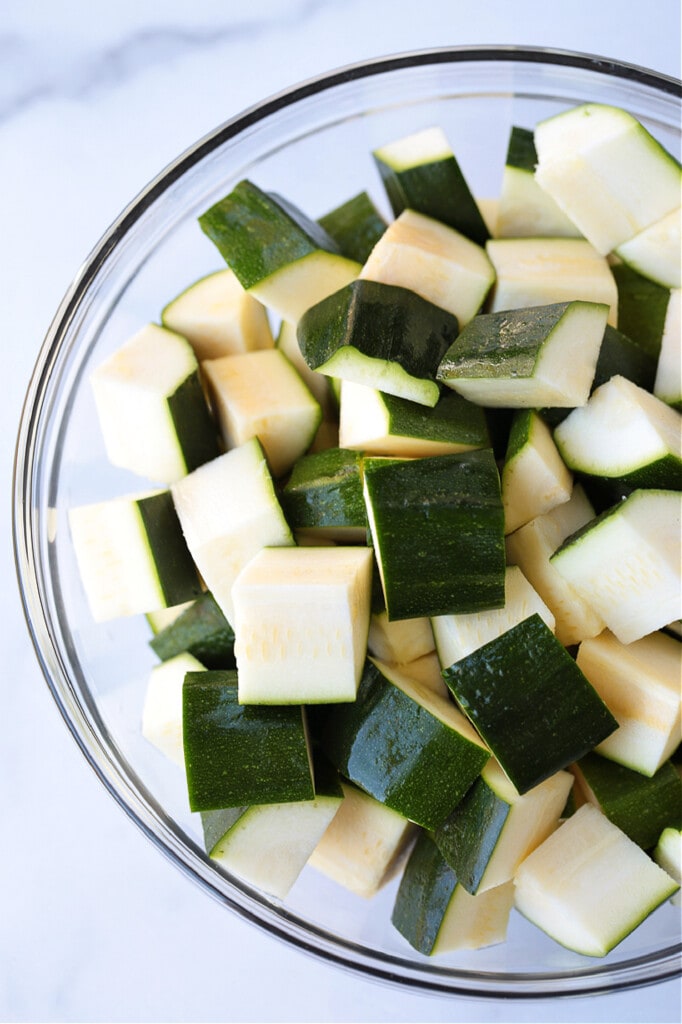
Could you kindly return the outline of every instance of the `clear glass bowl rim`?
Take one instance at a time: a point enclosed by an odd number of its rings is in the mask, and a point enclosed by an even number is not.
[[[233,897],[218,888],[202,853],[190,864],[186,847],[171,829],[159,836],[159,827],[99,741],[82,712],[73,684],[54,644],[47,605],[35,571],[38,542],[33,516],[37,445],[49,396],[52,370],[58,364],[74,315],[112,252],[147,209],[188,170],[228,140],[281,109],[340,84],[406,68],[439,64],[513,62],[593,71],[657,90],[671,97],[682,98],[682,81],[640,66],[592,54],[552,48],[484,45],[408,51],[354,63],[300,82],[242,111],[196,142],[158,174],[122,212],[89,254],[65,295],[48,330],[28,386],[19,425],[14,460],[12,516],[14,555],[21,599],[31,640],[47,684],[65,723],[93,771],[126,814],[166,857],[209,894],[255,925],[323,961],[360,974],[417,991],[464,996],[525,999],[598,994],[659,983],[682,975],[682,944],[614,966],[594,966],[583,971],[531,974],[482,973],[406,965],[405,961],[383,954],[371,955],[351,941],[341,940],[287,918],[286,911],[276,914],[256,903],[236,883]]]

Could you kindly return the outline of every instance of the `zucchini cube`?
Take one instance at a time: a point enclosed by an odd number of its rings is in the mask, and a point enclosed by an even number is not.
[[[322,775],[315,764],[315,797],[311,800],[264,804],[202,812],[201,816],[206,850],[211,858],[244,880],[278,899],[284,899],[302,871],[317,845],[328,829],[344,801],[344,794],[336,774],[330,770]]]
[[[501,473],[501,490],[505,516],[505,533],[509,534],[531,520],[570,499],[573,487],[573,476],[562,459],[550,429],[534,409],[516,410],[513,418],[504,463]]]
[[[576,762],[571,769],[575,775],[578,788],[586,800],[594,804],[636,844],[646,850],[654,848],[664,827],[682,827],[682,779],[671,762],[665,762],[652,777],[648,777],[591,752]]]
[[[336,242],[342,255],[361,264],[365,262],[374,246],[386,229],[386,222],[367,192],[362,191],[318,219],[318,223]]]
[[[678,640],[661,632],[655,632],[629,644],[623,644],[608,630],[580,644],[576,658],[577,664],[619,722],[619,728],[596,747],[597,753],[644,775],[652,776],[673,753],[680,743],[682,717],[682,693],[680,688],[682,651]]]
[[[442,128],[434,126],[388,143],[372,152],[395,217],[399,216],[405,209],[413,210],[448,225],[480,245],[484,245],[489,236],[486,224]]]
[[[427,828],[436,828],[446,817],[478,776],[491,754],[469,722],[449,698],[400,668],[368,658],[355,702],[328,707],[318,721],[320,745],[340,773],[375,798],[403,816]]]
[[[465,327],[456,341],[445,354],[438,369],[438,380],[465,397],[484,406],[505,408],[574,407],[584,405],[589,398],[605,328],[608,309],[605,304],[575,300],[481,314]]]
[[[280,500],[283,510],[292,529],[309,531],[309,535],[359,543],[366,538],[367,516],[363,495],[361,477],[361,455],[343,448],[336,447],[302,456],[295,464],[288,480],[280,492]]]
[[[495,236],[499,238],[542,237],[580,237],[580,232],[551,196],[542,190],[535,179],[535,170],[537,155],[532,131],[518,126],[512,126],[510,134],[501,187]]]
[[[528,581],[518,566],[507,566],[505,572],[505,601],[503,607],[474,613],[432,617],[431,622],[437,654],[442,668],[446,668],[456,661],[472,653],[484,644],[499,636],[534,613],[538,614],[553,632],[555,627],[555,617]]]
[[[495,271],[485,249],[448,225],[412,209],[406,209],[393,220],[375,246],[361,270],[361,278],[411,290],[456,317],[460,328],[467,324],[479,311],[495,279]]]
[[[551,562],[551,558],[566,538],[583,527],[595,517],[595,511],[581,486],[577,483],[573,488],[569,501],[557,506],[549,512],[535,518],[506,537],[507,557],[510,563],[517,565],[554,615],[556,636],[564,645],[569,646],[598,635],[605,627],[604,621],[589,604],[564,578]]]
[[[615,327],[618,323],[618,292],[613,273],[606,257],[597,252],[584,238],[535,238],[494,238],[487,243],[486,252],[495,271],[495,283],[489,304],[489,312],[499,312],[577,300],[606,305],[608,309],[608,323]]]
[[[96,407],[108,457],[113,464],[159,483],[170,484],[218,454],[217,428],[211,417],[201,384],[197,359],[188,341],[175,332],[154,324],[147,324],[94,370],[91,380]]]
[[[342,785],[344,799],[337,813],[309,858],[310,865],[349,891],[365,898],[373,897],[395,874],[418,829],[404,817],[355,786],[344,781]]]
[[[433,836],[437,846],[463,886],[472,894],[481,893],[511,880],[520,864],[557,826],[573,786],[573,777],[569,771],[559,771],[521,796],[492,757],[464,798]]]
[[[534,135],[538,158],[536,177],[538,184],[556,201],[600,253],[608,254],[678,207],[680,203],[681,174],[679,164],[632,114],[622,109],[605,104],[586,103],[546,119],[536,125]]]
[[[459,325],[456,317],[407,288],[371,280],[354,280],[307,310],[298,323],[297,336],[301,351],[309,367],[329,376],[366,385],[432,408],[437,402],[441,391],[435,376],[439,361],[458,333]]]
[[[679,889],[679,885],[643,851],[593,805],[584,804],[522,862],[515,876],[515,907],[526,917],[559,943],[583,955],[602,957],[617,945],[652,912]]]
[[[252,559],[237,578],[232,590],[235,630],[235,651],[239,676],[239,701],[245,704],[307,704],[354,700],[365,660],[369,625],[373,560],[371,549],[366,547],[331,546],[266,548]]]
[[[100,622],[119,617],[152,612],[191,600],[199,596],[201,588],[196,568],[184,539],[170,491],[158,491],[142,495],[126,497],[71,508],[68,514],[71,536],[82,583],[93,618]]]
[[[258,301],[246,292],[232,271],[228,268],[208,275],[198,280],[165,306],[161,313],[162,325],[186,337],[200,362],[238,353],[274,347],[274,341],[265,309]]]
[[[551,564],[603,621],[622,643],[630,643],[682,617],[682,524],[682,494],[672,490],[639,489],[594,519],[583,529],[567,538],[551,558]]]
[[[199,217],[200,227],[214,243],[246,291],[283,319],[296,323],[306,309],[354,279],[361,269],[359,264],[340,255],[337,243],[324,229],[292,204],[275,195],[262,190],[252,182],[246,179],[238,183],[232,191]]]
[[[228,449],[236,447],[256,436],[260,440],[273,476],[282,477],[308,448],[314,437],[322,417],[321,407],[285,355],[278,349],[273,348],[203,361],[202,368],[225,445]]]
[[[618,480],[632,488],[641,487],[682,490],[682,418],[678,412],[650,393],[618,373],[596,389],[582,408],[573,410],[554,432],[554,439],[565,464],[571,469],[582,474]]]
[[[510,914],[514,901],[514,885],[510,882],[476,895],[470,894],[458,880],[453,870],[446,862],[433,839],[427,832],[422,832],[418,837],[402,876],[392,914],[392,923],[408,942],[422,954],[431,955],[459,949],[476,949],[504,941]]]
[[[150,641],[151,648],[161,660],[165,661],[184,652],[191,654],[207,668],[234,668],[234,632],[215,600],[210,592],[205,592],[187,607],[182,610],[179,615],[155,634]]]
[[[256,437],[221,455],[174,484],[171,489],[176,510],[189,548],[204,581],[230,624],[235,624],[232,597],[233,583],[247,562],[265,546],[293,545],[294,540],[277,498],[271,474],[261,445]]]
[[[443,676],[458,704],[470,719],[519,793],[523,794],[585,754],[617,728],[617,722],[568,653],[538,614],[534,614],[443,671]]]
[[[258,804],[282,803],[314,799],[314,780],[304,710],[301,706],[281,707],[253,707],[239,705],[236,672],[229,670],[187,672],[184,680],[182,713],[184,754],[190,809],[196,812]]]
[[[187,652],[181,652],[158,665],[151,670],[147,684],[143,709],[141,732],[144,738],[168,758],[179,766],[184,769],[184,756],[182,722],[182,694],[185,675],[189,672],[197,672],[204,671],[204,667],[194,656]]]
[[[350,381],[342,381],[339,415],[339,443],[344,448],[354,449],[369,454],[404,457],[421,457],[489,447],[490,442],[485,414],[482,407],[473,404],[447,388],[440,396],[435,406],[429,407]]]
[[[364,492],[371,532],[389,620],[427,617],[499,607],[504,604],[505,560],[503,531],[504,520],[497,467],[491,449],[481,449],[470,452],[405,460],[376,457],[363,459]]]
[[[653,388],[653,393],[660,399],[679,411],[682,411],[682,292],[679,288],[671,291],[662,332],[660,351]]]

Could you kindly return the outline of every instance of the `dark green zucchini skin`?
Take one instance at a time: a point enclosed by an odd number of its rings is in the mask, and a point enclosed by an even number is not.
[[[445,443],[454,441],[472,448],[490,447],[490,439],[484,408],[469,401],[450,389],[445,389],[434,407],[427,407],[395,395],[383,394],[382,399],[388,414],[392,434],[409,437],[418,437]]]
[[[465,326],[456,341],[445,354],[438,369],[437,378],[444,383],[461,378],[510,377],[527,378],[532,377],[539,351],[571,305],[568,301],[516,310],[479,314]]]
[[[319,223],[323,228],[336,242],[342,255],[361,264],[365,263],[375,245],[386,229],[386,223],[368,194],[363,191],[354,196],[319,219]]]
[[[510,810],[510,805],[490,788],[483,777],[479,777],[441,826],[434,831],[433,838],[442,855],[466,890],[472,894],[476,893],[489,861],[494,851]]]
[[[168,408],[172,419],[186,468],[190,472],[219,455],[218,429],[208,408],[198,370],[188,376],[167,399]]]
[[[430,955],[435,944],[444,918],[458,883],[457,877],[442,855],[431,835],[423,830],[418,836],[404,869],[392,913],[392,923],[408,942],[423,955]]]
[[[338,254],[338,246],[322,227],[289,202],[274,194],[265,192],[246,178],[238,183],[232,191],[198,218],[200,227],[213,242],[244,288],[249,289],[287,265],[320,249]]]
[[[670,761],[665,762],[654,775],[650,778],[592,752],[579,760],[574,769],[578,777],[587,783],[604,814],[637,844],[645,850],[651,850],[656,844],[665,827],[682,828],[682,779],[675,767]]]
[[[366,458],[363,463],[366,499],[372,509],[374,547],[379,562],[389,620],[470,612],[503,606],[505,569],[504,520],[497,465],[490,448],[404,461]]]
[[[207,592],[201,595],[171,623],[154,636],[150,641],[150,645],[159,658],[164,661],[186,651],[193,655],[208,669],[232,669],[236,667],[236,660],[234,654],[234,631],[211,594]]]
[[[150,550],[156,566],[159,582],[168,608],[198,598],[202,591],[196,567],[187,547],[170,491],[165,490],[136,500],[137,505],[147,537]]]
[[[303,709],[297,706],[243,706],[238,703],[237,675],[235,671],[214,670],[186,673],[183,689],[183,735],[185,762],[190,808],[194,811],[208,811],[254,804],[287,802],[314,799],[314,790]]]
[[[428,828],[437,828],[478,776],[489,757],[489,753],[448,727],[384,676],[374,663],[368,660],[359,687],[356,702],[328,708],[316,718],[316,734],[322,749],[341,774],[381,802],[413,821]]]
[[[566,650],[538,615],[534,614],[502,635],[444,670],[443,677],[458,703],[471,720],[519,793],[524,793],[557,771],[580,759],[617,728],[618,723]]]
[[[670,294],[668,289],[644,277],[626,264],[616,264],[611,268],[616,283],[618,294],[618,329],[648,353],[653,359],[658,360]]]
[[[397,171],[375,156],[375,160],[394,214],[397,218],[405,209],[411,209],[448,225],[483,247],[491,235],[454,154]]]
[[[280,502],[286,518],[292,529],[316,527],[354,527],[367,528],[367,513],[362,491],[361,468],[361,454],[347,449],[332,448],[305,455],[297,461],[287,482],[280,493]]]
[[[537,153],[534,140],[534,134],[531,130],[518,126],[512,126],[509,139],[505,164],[507,166],[534,173],[537,162]]]
[[[322,368],[342,348],[354,349],[365,356],[399,364],[407,373],[417,378],[434,381],[439,362],[457,336],[459,328],[457,317],[406,288],[359,278],[312,306],[299,321],[297,335],[302,354],[307,364],[313,369]]]

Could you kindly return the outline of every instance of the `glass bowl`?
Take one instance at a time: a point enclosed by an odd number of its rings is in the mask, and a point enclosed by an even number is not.
[[[571,954],[513,912],[507,943],[481,950],[427,958],[415,953],[389,923],[396,883],[390,884],[371,902],[353,896],[307,867],[282,905],[223,872],[204,854],[198,816],[189,813],[182,772],[141,737],[140,722],[147,677],[155,660],[148,646],[149,628],[144,616],[95,625],[85,604],[67,528],[68,507],[140,490],[140,479],[107,464],[88,381],[91,369],[142,325],[159,318],[163,304],[203,274],[222,266],[216,250],[197,227],[197,216],[245,176],[286,197],[316,218],[364,188],[385,211],[383,190],[371,158],[372,148],[425,126],[442,125],[478,198],[498,195],[510,126],[533,127],[538,120],[582,101],[598,101],[628,108],[679,159],[680,137],[680,83],[646,70],[587,55],[534,49],[480,47],[438,49],[373,60],[338,70],[274,96],[216,129],[169,165],[124,211],[88,257],[61,304],[42,349],[28,391],[17,444],[14,496],[15,549],[21,590],[32,639],[52,694],[73,736],[102,783],[152,842],[205,891],[235,912],[292,945],[342,967],[409,988],[481,996],[533,997],[610,991],[669,979],[680,972],[680,914],[668,902],[602,961]]]

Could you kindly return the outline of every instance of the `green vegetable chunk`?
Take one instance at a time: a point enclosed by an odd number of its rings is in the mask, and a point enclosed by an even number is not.
[[[604,758],[596,753],[589,753],[578,761],[573,769],[579,784],[587,798],[598,806],[606,816],[638,845],[646,850],[652,849],[656,844],[663,829],[667,827],[682,828],[682,779],[670,761],[664,763],[651,778]]]
[[[340,448],[331,448],[303,456],[296,463],[289,478],[280,495],[280,502],[286,518],[292,529],[311,528],[324,528],[341,530],[356,529],[366,530],[367,516],[362,490],[360,453]]]
[[[331,376],[370,386],[433,407],[437,401],[441,390],[434,377],[441,358],[457,336],[459,323],[455,316],[406,288],[363,279],[353,281],[314,305],[299,320],[297,335],[302,354],[309,367]]]
[[[203,231],[214,243],[245,289],[250,289],[288,264],[320,250],[338,252],[337,244],[321,227],[287,202],[262,190],[249,180],[242,180],[231,192],[198,218]]]
[[[497,467],[490,448],[467,452],[409,460],[365,458],[363,465],[365,494],[374,546],[390,620],[470,612],[503,606],[505,577],[504,520]]]
[[[443,671],[443,676],[461,708],[470,718],[519,793],[523,793],[581,757],[617,728],[617,722],[575,663],[571,656],[536,613]]]
[[[336,705],[317,718],[316,731],[322,748],[339,772],[372,796],[405,817],[428,828],[437,827],[467,791],[489,758],[489,752],[466,719],[444,695],[435,693],[429,687],[395,668],[368,659],[354,702]]]
[[[183,652],[189,652],[209,669],[219,668],[228,669],[235,667],[234,648],[234,631],[211,594],[207,592],[199,597],[172,622],[156,634],[150,641],[150,646],[163,662]]]
[[[319,223],[336,242],[342,255],[361,264],[365,262],[374,246],[385,230],[386,224],[368,194],[363,191],[319,219]]]
[[[242,706],[238,704],[237,671],[187,672],[183,687],[183,735],[186,773],[190,806],[194,812],[265,803],[277,803],[314,799],[314,789],[303,708],[296,706]]]

